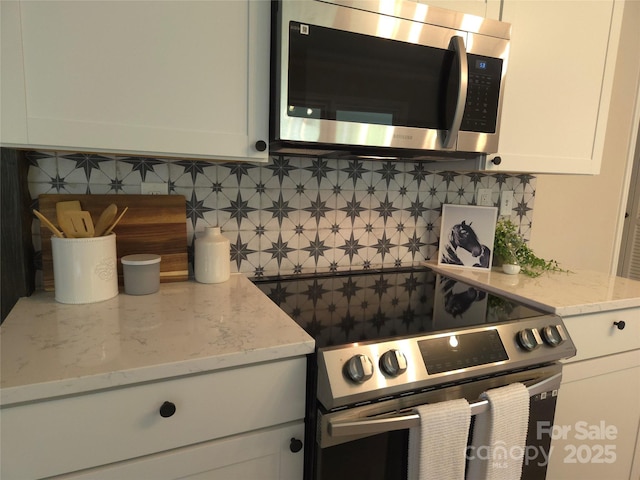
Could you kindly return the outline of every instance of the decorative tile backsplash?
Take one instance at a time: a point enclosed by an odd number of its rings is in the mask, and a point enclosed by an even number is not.
[[[488,188],[493,190],[492,201],[497,205],[501,191],[514,190],[514,207],[511,217],[527,239],[531,225],[535,192],[535,177],[525,174],[516,175],[475,172],[429,171],[429,163],[408,161],[348,160],[307,157],[272,156],[267,164],[237,163],[219,163],[206,161],[34,151],[28,153],[30,194],[36,206],[38,195],[47,193],[106,194],[140,194],[141,182],[164,183],[169,194],[184,195],[187,205],[185,216],[191,258],[194,234],[209,226],[219,225],[231,242],[232,270],[256,276],[305,272],[411,264],[435,257],[438,247],[442,203],[475,204],[478,188]],[[34,227],[34,247],[39,250],[39,230]]]

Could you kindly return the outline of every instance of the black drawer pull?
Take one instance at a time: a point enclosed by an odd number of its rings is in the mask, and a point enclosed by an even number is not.
[[[303,442],[300,440],[295,438],[291,438],[290,445],[290,451],[294,453],[296,453],[303,449]]]
[[[164,418],[167,418],[172,416],[176,411],[176,406],[172,402],[166,401],[161,405],[161,406],[159,410],[160,416]]]
[[[263,140],[258,140],[255,144],[255,149],[260,152],[262,152],[266,150],[267,148],[267,143]]]
[[[622,330],[625,328],[626,324],[624,321],[615,321],[617,322],[613,322],[613,325],[617,327],[618,330]]]

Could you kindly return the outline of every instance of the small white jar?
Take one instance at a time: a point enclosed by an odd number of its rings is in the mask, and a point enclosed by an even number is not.
[[[221,283],[227,281],[230,277],[230,241],[222,235],[220,227],[206,227],[203,234],[195,239],[194,244],[194,273],[196,281],[203,283]]]

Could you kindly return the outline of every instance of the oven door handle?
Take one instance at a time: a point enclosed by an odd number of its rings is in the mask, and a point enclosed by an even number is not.
[[[420,416],[416,413],[412,413],[407,415],[375,418],[353,421],[339,421],[329,420],[328,425],[328,433],[332,436],[371,435],[390,431],[406,429],[419,426],[420,424]],[[558,389],[562,374],[558,373],[528,387],[529,397],[551,390]],[[487,400],[482,400],[470,404],[471,416],[486,412],[489,408],[489,404]]]

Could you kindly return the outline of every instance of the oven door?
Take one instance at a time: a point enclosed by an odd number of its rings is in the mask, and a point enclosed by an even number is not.
[[[417,405],[464,398],[470,403],[473,416],[487,410],[487,402],[477,400],[482,392],[520,381],[529,388],[530,396],[530,413],[528,433],[526,442],[527,450],[536,453],[536,458],[526,458],[534,455],[525,455],[522,479],[545,479],[551,440],[550,427],[553,423],[557,396],[561,378],[561,364],[556,364],[530,370],[509,373],[502,375],[449,386],[385,401],[334,412],[319,413],[315,458],[314,476],[315,480],[351,480],[355,478],[371,480],[403,480],[407,478],[408,429],[418,424],[419,418],[411,409]]]

